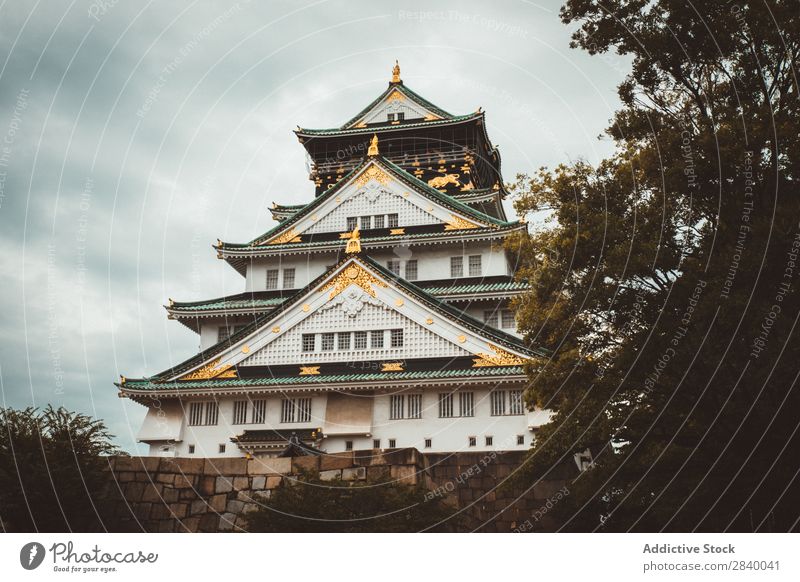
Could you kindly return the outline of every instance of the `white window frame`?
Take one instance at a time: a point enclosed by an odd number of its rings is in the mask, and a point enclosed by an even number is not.
[[[267,269],[265,275],[265,290],[274,290],[278,289],[279,281],[280,269]]]
[[[482,255],[470,255],[468,258],[468,269],[470,277],[480,277],[482,274]]]
[[[460,278],[464,276],[463,256],[454,256],[450,258],[450,266],[451,278]]]

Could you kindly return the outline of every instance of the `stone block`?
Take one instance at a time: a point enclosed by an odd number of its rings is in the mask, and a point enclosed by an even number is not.
[[[198,531],[203,532],[216,532],[218,528],[219,520],[218,514],[214,513],[206,513],[200,517],[200,523],[199,521]]]
[[[291,459],[291,472],[294,474],[298,474],[305,471],[318,471],[320,464],[320,456],[308,455],[310,456],[295,457]]]
[[[208,511],[209,509],[208,503],[202,499],[197,499],[191,503],[189,511],[191,515],[196,515],[204,513]]]
[[[387,459],[382,451],[378,449],[369,449],[367,450],[359,450],[353,452],[353,464],[357,466],[364,466],[366,467],[378,465],[387,465]]]
[[[125,498],[130,502],[134,503],[140,501],[144,492],[145,487],[145,483],[139,482],[131,482],[124,485],[123,490]]]
[[[247,473],[250,475],[282,475],[289,474],[292,469],[292,458],[284,457],[286,458],[257,458],[249,460],[247,464]]]
[[[181,521],[181,527],[176,531],[187,531],[193,533],[198,531],[200,520],[200,518],[196,516],[192,517],[187,517]]]
[[[252,491],[249,490],[245,491],[239,491],[235,498],[246,503],[249,503],[254,501],[257,494],[254,494]]]
[[[383,454],[386,464],[393,465],[416,465],[419,461],[419,452],[414,448],[405,448],[401,449],[396,449],[385,451]]]
[[[215,458],[205,459],[204,469],[204,473],[208,475],[219,475],[230,476],[243,475],[247,474],[247,468],[248,460],[242,456],[237,458]]]
[[[158,526],[156,530],[159,533],[170,533],[175,531],[175,526],[177,522],[173,520],[168,519],[158,521]]]
[[[169,507],[163,504],[157,503],[152,504],[150,515],[149,518],[152,520],[158,520],[167,519],[171,517],[171,513]]]
[[[238,514],[243,510],[245,503],[241,501],[235,499],[233,500],[228,500],[226,506],[226,511],[230,513]]]
[[[208,501],[208,511],[220,512],[224,511],[227,503],[227,494],[218,494],[211,497]]]
[[[248,503],[246,504],[245,504],[242,510],[243,515],[244,514],[249,513],[253,511],[256,511],[259,507],[260,506],[256,503]]]
[[[151,483],[145,485],[144,491],[142,495],[142,500],[148,502],[160,502],[162,498],[161,492],[162,492],[163,485],[158,483]]]
[[[270,476],[266,478],[265,487],[268,490],[277,488],[281,485],[283,478],[280,476]]]
[[[224,476],[220,476],[216,478],[215,489],[215,493],[225,493],[233,490],[233,486],[232,481],[228,478]]]
[[[326,471],[321,471],[319,475],[321,480],[326,481],[330,481],[340,479],[342,475],[342,470],[328,470]]]
[[[174,477],[174,481],[173,483],[175,488],[193,488],[197,482],[198,477],[188,474],[176,474]]]
[[[170,484],[174,483],[175,475],[172,473],[160,473],[155,476],[155,481],[159,483]]]
[[[219,528],[219,531],[228,531],[232,530],[237,516],[232,513],[225,513],[220,516],[218,528]]]
[[[204,476],[200,478],[198,489],[200,494],[204,496],[212,495],[215,492],[216,478],[212,476]]]
[[[417,480],[418,470],[416,466],[410,465],[392,465],[390,468],[390,473],[392,480],[399,482],[397,483],[412,484],[416,484]]]
[[[133,514],[137,520],[141,521],[149,519],[150,512],[152,507],[152,503],[137,503],[133,508]]]
[[[367,471],[367,479],[370,481],[377,481],[390,478],[391,475],[389,466],[384,465],[378,465],[366,467]]]
[[[266,484],[266,477],[263,475],[259,475],[252,477],[252,481],[251,490],[260,490],[265,488]]]
[[[245,476],[234,477],[233,483],[233,487],[236,491],[249,489],[250,484],[249,482],[249,478]]]
[[[130,482],[135,480],[136,473],[132,471],[124,471],[116,474],[116,479],[120,482]]]
[[[192,474],[199,474],[204,472],[205,462],[205,458],[196,458],[180,457],[172,459],[176,468],[175,473]]]
[[[179,489],[180,494],[179,498],[182,500],[195,500],[198,496],[198,491],[194,489]]]
[[[362,480],[366,479],[367,473],[367,467],[354,467],[352,468],[347,468],[342,470],[342,479],[350,481],[358,480]]]
[[[166,487],[162,492],[162,498],[165,503],[172,503],[178,501],[180,492],[181,491],[173,488]]]
[[[320,458],[320,470],[322,471],[349,468],[353,466],[353,457],[352,453],[341,453],[343,454],[322,455]]]

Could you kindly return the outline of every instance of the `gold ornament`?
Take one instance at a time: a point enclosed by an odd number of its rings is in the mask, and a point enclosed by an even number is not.
[[[349,235],[348,240],[345,251],[348,254],[361,253],[360,232],[357,226]]]
[[[232,371],[233,364],[228,364],[221,366],[219,366],[221,358],[217,358],[198,369],[179,378],[180,381],[197,380],[204,380],[218,377],[225,378],[237,377],[235,368]]]
[[[295,228],[292,228],[287,231],[283,233],[278,235],[272,239],[265,243],[260,244],[265,244],[274,245],[287,243],[292,242],[301,242],[301,239],[297,232]]]
[[[474,229],[479,227],[475,224],[455,215],[451,215],[451,219],[447,222],[445,226],[445,230],[457,230]]]
[[[300,376],[315,375],[320,375],[320,366],[300,366],[300,370],[299,374]]]
[[[405,96],[397,90],[395,90],[388,96],[387,101],[389,103],[395,101],[405,101]]]
[[[372,140],[371,138],[370,144],[368,150],[368,156],[378,156],[379,154],[378,143],[378,139],[376,134],[374,134]]]
[[[395,66],[393,67],[392,72],[392,83],[399,83],[401,82],[400,73],[400,69],[399,62],[396,60]]]
[[[390,372],[397,371],[399,372],[404,371],[404,366],[403,362],[391,362],[387,363],[383,363],[381,372]]]
[[[358,264],[354,263],[348,267],[320,289],[320,293],[332,288],[329,294],[329,299],[333,299],[345,289],[352,284],[359,286],[371,296],[375,298],[376,294],[372,284],[386,288],[387,285],[375,277]]]
[[[395,229],[390,229],[390,235],[401,235],[405,234],[405,229],[403,228],[397,228]]]
[[[402,307],[404,304],[404,300],[399,298],[395,301],[395,305],[398,307]]]
[[[491,367],[514,366],[519,366],[525,363],[524,359],[508,352],[496,346],[489,344],[489,348],[494,352],[494,355],[479,352],[474,360],[473,367]]]
[[[369,181],[373,179],[384,185],[388,184],[389,176],[384,171],[375,165],[372,164],[353,181],[357,186],[362,187],[366,185]]]

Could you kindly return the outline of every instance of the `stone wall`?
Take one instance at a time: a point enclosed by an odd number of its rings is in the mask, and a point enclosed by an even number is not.
[[[322,479],[371,480],[386,477],[405,483],[422,485],[427,491],[427,498],[440,497],[459,508],[461,529],[465,531],[551,531],[556,528],[547,515],[547,506],[565,492],[568,480],[576,473],[569,465],[561,467],[556,479],[540,482],[531,487],[499,487],[524,458],[524,452],[422,454],[415,449],[396,449],[387,451],[368,450],[317,456],[249,460],[244,458],[212,459],[142,457],[115,457],[110,459],[110,468],[115,478],[113,489],[119,489],[124,499],[117,512],[123,529],[159,532],[196,532],[245,531],[244,514],[257,506],[254,497],[271,494],[274,489],[286,485],[304,471],[319,471]]]

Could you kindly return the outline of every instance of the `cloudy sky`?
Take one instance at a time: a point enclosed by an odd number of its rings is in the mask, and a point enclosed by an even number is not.
[[[301,203],[314,197],[303,150],[291,132],[294,127],[338,127],[385,89],[395,58],[399,59],[405,84],[455,115],[485,108],[490,136],[502,151],[505,178],[580,157],[595,162],[611,150],[610,142],[597,139],[618,104],[615,87],[625,74],[625,61],[614,56],[592,57],[568,47],[570,30],[558,20],[558,2],[486,1],[431,2],[277,1],[259,3],[75,1],[2,2],[0,11],[0,323],[0,406],[61,405],[105,419],[123,447],[133,452],[144,408],[118,397],[113,382],[122,374],[131,377],[153,374],[194,354],[199,338],[177,322],[167,320],[162,306],[168,299],[195,300],[242,292],[244,279],[216,257],[211,245],[217,238],[241,243],[270,228],[270,203]]]

